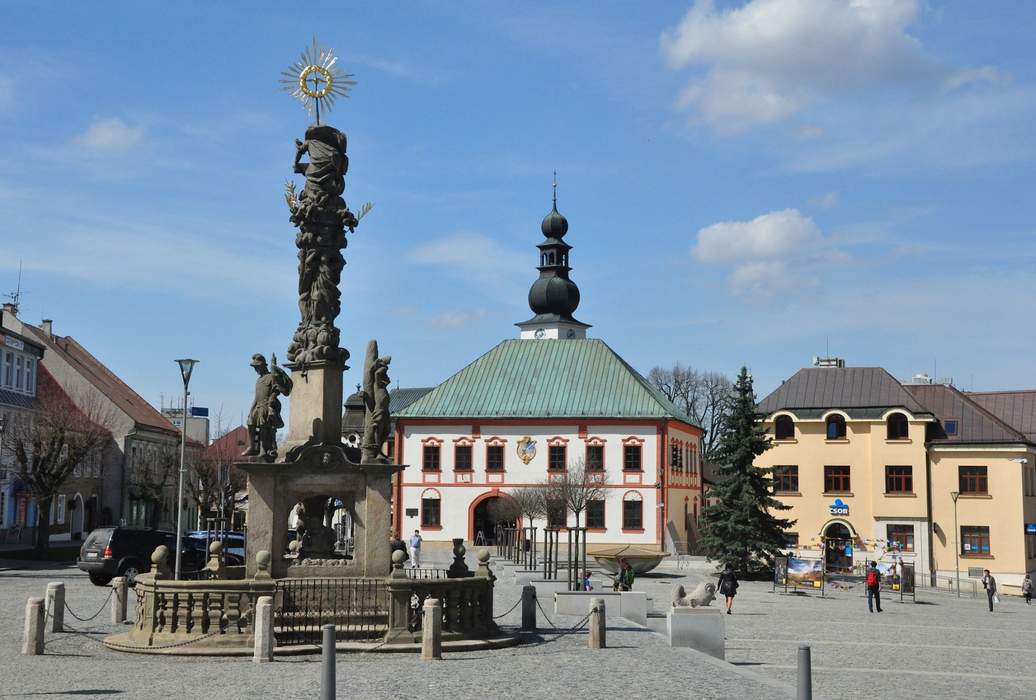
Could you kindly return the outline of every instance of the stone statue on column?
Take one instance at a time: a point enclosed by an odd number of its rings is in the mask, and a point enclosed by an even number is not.
[[[368,344],[363,373],[363,393],[366,410],[362,443],[362,463],[388,462],[389,458],[382,453],[382,446],[388,441],[390,426],[389,397],[388,387],[392,384],[388,374],[388,368],[392,357],[379,357],[377,341],[372,339]]]
[[[255,395],[247,420],[247,427],[249,438],[249,447],[242,456],[253,457],[257,456],[268,462],[273,462],[277,458],[276,431],[285,426],[281,414],[280,395],[290,395],[293,385],[292,380],[282,368],[277,365],[276,355],[271,355],[272,369],[268,367],[265,357],[261,354],[257,353],[252,356],[251,365],[259,376],[255,385]]]

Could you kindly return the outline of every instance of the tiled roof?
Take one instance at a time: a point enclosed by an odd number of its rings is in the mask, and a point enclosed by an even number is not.
[[[238,427],[215,439],[209,445],[205,447],[205,455],[208,457],[219,457],[230,454],[239,454],[247,448],[249,440],[247,429],[243,426]]]
[[[940,384],[922,384],[920,385],[906,385],[906,389],[931,410],[940,421],[935,433],[929,435],[928,441],[938,443],[1010,443],[1027,442],[1028,438],[1001,420],[954,387]],[[953,435],[946,434],[944,430],[946,421],[957,420],[957,432]]]
[[[554,417],[577,418],[605,417],[610,418],[672,418],[697,426],[692,419],[681,412],[642,376],[599,339],[551,339],[547,340],[505,340],[398,413],[397,418],[499,418]]]
[[[24,394],[4,389],[0,389],[0,405],[10,406],[23,409],[32,409],[34,406],[34,397]]]
[[[1036,440],[1036,390],[1022,390],[1020,391],[986,392],[965,392],[966,396],[1009,425],[1026,436],[1030,441]]]
[[[23,324],[24,328],[30,332],[46,346],[50,352],[58,354],[64,359],[83,377],[138,425],[156,430],[179,435],[179,430],[164,416],[112,372],[102,363],[71,337],[52,336],[29,324]]]
[[[853,409],[902,407],[914,414],[926,414],[930,412],[909,393],[904,388],[895,378],[882,368],[872,367],[848,368],[821,367],[801,369],[758,404],[759,413],[769,414],[782,409]]]

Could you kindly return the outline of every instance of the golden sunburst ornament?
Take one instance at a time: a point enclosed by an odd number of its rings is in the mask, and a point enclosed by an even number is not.
[[[311,113],[315,115],[318,124],[320,120],[321,103],[326,111],[330,110],[338,97],[348,97],[349,90],[356,84],[353,74],[346,73],[337,66],[338,56],[334,54],[334,49],[321,47],[314,36],[312,44],[303,51],[298,60],[282,72],[281,89],[295,97]]]

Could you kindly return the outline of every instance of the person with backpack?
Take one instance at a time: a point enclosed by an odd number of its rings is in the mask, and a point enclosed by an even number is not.
[[[634,582],[635,576],[634,572],[630,564],[625,560],[620,560],[620,569],[614,581],[614,591],[631,591]]]
[[[1026,573],[1021,586],[1024,599],[1027,605],[1031,605],[1031,603],[1033,584],[1030,575]]]
[[[725,596],[726,608],[726,612],[728,615],[732,614],[732,604],[739,585],[735,574],[729,562],[720,575],[717,588],[717,592]]]
[[[990,570],[985,569],[984,574],[981,580],[986,591],[987,595],[989,611],[992,613],[994,610],[994,602],[999,603],[999,598],[997,594],[997,585],[996,580],[991,574]]]
[[[882,612],[880,597],[880,581],[881,577],[878,569],[876,561],[871,561],[866,576],[866,591],[868,608],[870,612],[874,612],[875,605],[878,613]]]

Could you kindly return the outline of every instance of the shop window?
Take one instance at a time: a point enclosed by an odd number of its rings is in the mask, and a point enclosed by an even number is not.
[[[961,526],[960,531],[961,549],[960,556],[978,556],[987,557],[991,555],[989,528],[988,526]]]
[[[586,515],[586,527],[592,529],[605,529],[605,504],[604,500],[596,499],[587,502]]]
[[[909,552],[914,552],[914,525],[890,524],[887,527],[887,540],[890,546],[897,547],[900,551]]]
[[[962,494],[973,495],[988,495],[988,478],[986,466],[959,466],[959,491]]]
[[[625,445],[623,451],[623,471],[642,471],[642,445]]]
[[[504,446],[500,445],[491,445],[487,447],[487,462],[486,467],[487,471],[504,471],[504,454],[505,456]]]
[[[423,528],[437,528],[441,527],[441,499],[438,493],[434,492],[427,492],[422,496],[421,503],[421,524]]]
[[[850,466],[824,466],[824,493],[851,493],[850,470]]]
[[[826,436],[828,440],[838,440],[846,438],[846,425],[844,417],[838,414],[829,416],[826,420]]]
[[[441,446],[428,444],[423,446],[423,454],[422,469],[425,471],[440,471]]]
[[[472,446],[468,445],[456,445],[455,450],[454,470],[459,471],[470,471],[472,468]]]
[[[551,471],[565,471],[567,466],[567,447],[564,445],[549,445],[548,462],[548,469]]]
[[[908,421],[906,415],[899,413],[892,413],[886,420],[887,440],[898,440],[907,439],[909,434],[908,429]]]
[[[912,466],[885,466],[885,491],[890,494],[903,493],[913,493],[912,472]]]
[[[586,463],[587,469],[594,470],[604,470],[604,445],[588,445],[586,449]]]
[[[795,435],[794,422],[790,416],[783,415],[776,418],[774,422],[775,439],[780,440],[787,440],[794,439]]]
[[[780,465],[773,468],[773,481],[774,493],[778,494],[783,493],[799,493],[798,465]]]
[[[642,497],[634,492],[624,495],[623,506],[623,513],[622,530],[643,530],[643,504]]]

